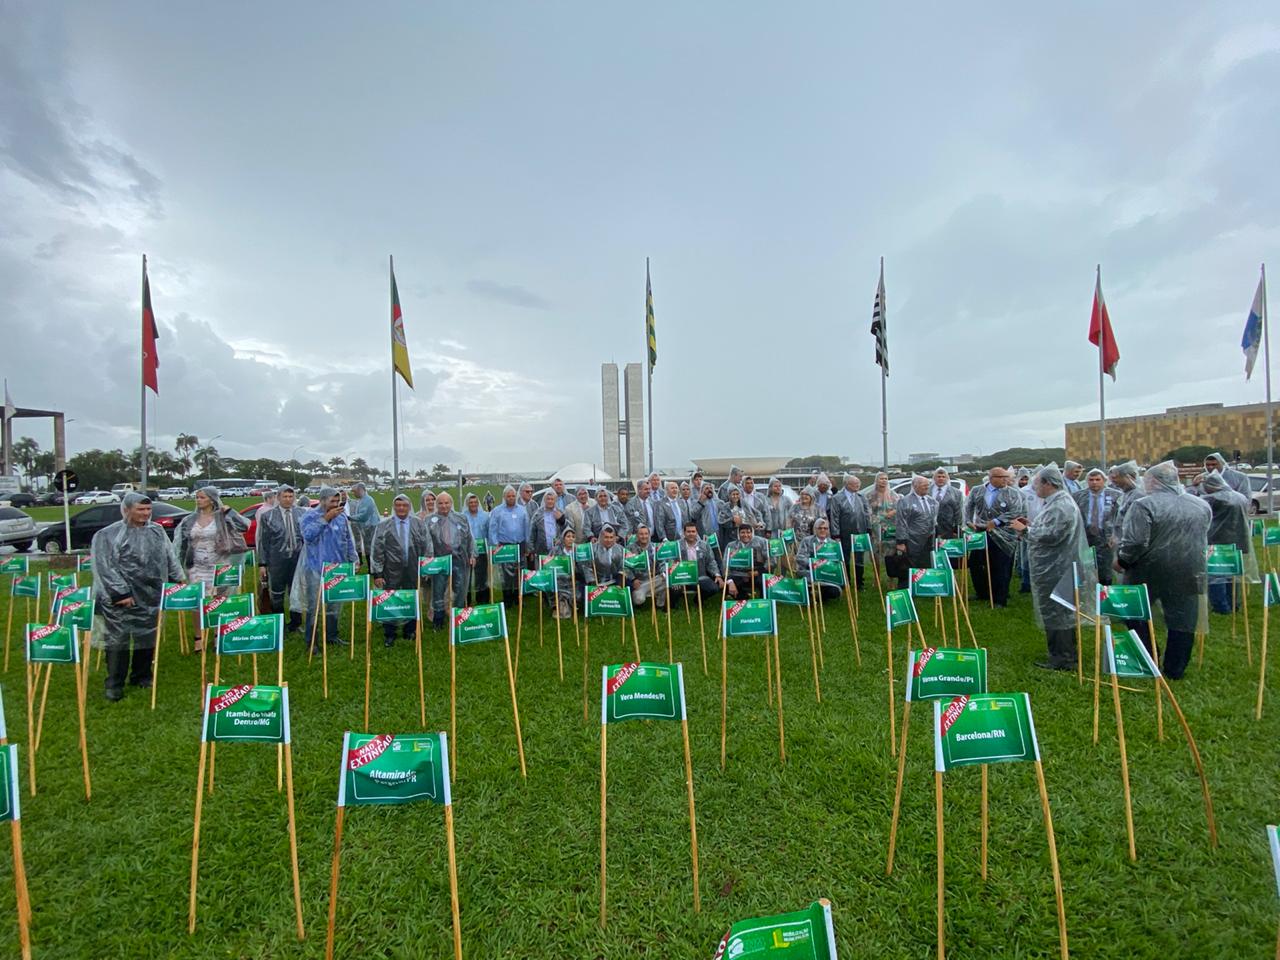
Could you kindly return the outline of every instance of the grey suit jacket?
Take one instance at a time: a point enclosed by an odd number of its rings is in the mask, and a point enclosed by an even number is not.
[[[373,579],[385,579],[387,589],[415,589],[417,585],[417,563],[419,557],[435,555],[425,522],[412,514],[407,518],[408,532],[408,553],[407,557],[398,536],[396,527],[398,520],[393,516],[381,520],[375,528],[370,549],[370,572]]]

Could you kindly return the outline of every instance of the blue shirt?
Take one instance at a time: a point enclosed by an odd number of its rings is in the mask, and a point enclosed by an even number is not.
[[[491,544],[526,544],[530,538],[529,511],[519,503],[512,507],[507,507],[505,503],[496,507],[489,515],[489,536],[487,541]]]
[[[303,516],[301,524],[302,537],[306,546],[306,562],[308,571],[319,573],[324,563],[341,562],[352,562],[358,559],[346,515],[341,513],[330,521],[325,522],[323,505],[311,509]]]
[[[489,513],[482,509],[478,509],[476,514],[472,514],[469,510],[462,513],[466,518],[470,528],[473,540],[487,540],[488,530]]]

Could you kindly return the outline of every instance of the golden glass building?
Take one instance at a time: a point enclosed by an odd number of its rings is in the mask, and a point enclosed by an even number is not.
[[[1133,459],[1144,465],[1159,462],[1170,450],[1189,445],[1208,445],[1231,459],[1237,450],[1243,454],[1266,447],[1266,403],[1229,406],[1213,403],[1169,408],[1164,413],[1106,419],[1107,458],[1112,463]],[[1090,465],[1099,463],[1099,423],[1095,420],[1069,423],[1065,427],[1065,445],[1068,458]]]

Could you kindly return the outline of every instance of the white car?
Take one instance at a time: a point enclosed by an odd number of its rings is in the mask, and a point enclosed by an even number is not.
[[[115,494],[108,491],[94,490],[96,491],[88,491],[75,497],[72,504],[79,505],[120,503],[120,497]]]
[[[186,499],[192,497],[190,491],[182,487],[172,487],[163,489],[159,492],[158,497],[161,501],[170,501]]]
[[[1277,472],[1272,480],[1271,495],[1267,494],[1267,474],[1251,473],[1247,475],[1250,485],[1251,491],[1249,511],[1254,516],[1271,513],[1270,506],[1273,499],[1280,505],[1280,472]]]
[[[20,552],[29,551],[34,541],[37,531],[35,523],[28,514],[14,507],[0,506],[0,545],[10,545]]]

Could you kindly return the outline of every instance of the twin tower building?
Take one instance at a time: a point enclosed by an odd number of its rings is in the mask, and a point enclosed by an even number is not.
[[[643,367],[642,363],[626,363],[623,372],[623,402],[620,420],[619,415],[619,366],[615,363],[603,363],[601,367],[603,442],[603,469],[614,478],[635,478],[645,475]]]

